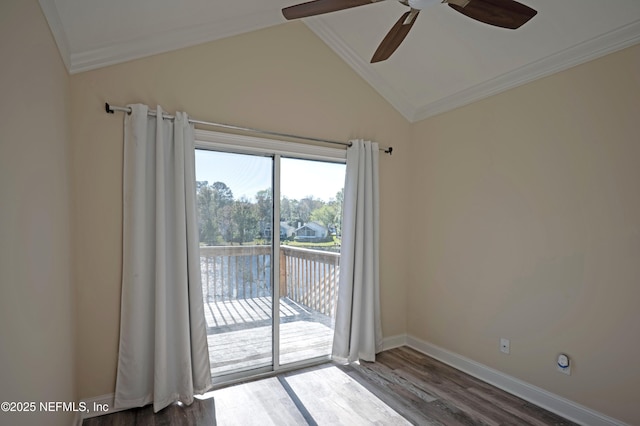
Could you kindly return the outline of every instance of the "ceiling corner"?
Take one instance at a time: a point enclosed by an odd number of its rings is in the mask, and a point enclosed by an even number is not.
[[[52,34],[57,45],[59,53],[68,72],[71,72],[71,60],[70,49],[68,40],[54,0],[39,0],[40,7],[50,28]]]
[[[304,23],[325,43],[363,79],[367,82],[408,121],[412,123],[417,110],[416,106],[411,104],[408,100],[398,95],[398,94],[385,79],[380,76],[368,63],[364,61],[332,30],[318,17],[303,19]]]

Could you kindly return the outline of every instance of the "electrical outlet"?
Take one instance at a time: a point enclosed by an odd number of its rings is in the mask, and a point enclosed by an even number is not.
[[[500,341],[500,351],[506,354],[509,354],[510,352],[510,340],[505,338],[501,338]]]
[[[569,357],[565,354],[559,354],[558,356],[556,366],[557,364],[557,370],[562,373],[567,375],[571,375],[571,362]]]

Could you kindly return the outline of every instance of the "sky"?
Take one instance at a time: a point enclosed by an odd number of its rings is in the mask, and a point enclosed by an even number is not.
[[[223,182],[232,190],[235,200],[243,196],[254,201],[255,194],[259,191],[271,187],[272,158],[268,157],[200,150],[196,150],[196,181],[207,181],[211,184],[218,181]],[[344,186],[345,164],[281,158],[281,195],[291,199],[301,199],[309,196],[326,201],[333,198]]]

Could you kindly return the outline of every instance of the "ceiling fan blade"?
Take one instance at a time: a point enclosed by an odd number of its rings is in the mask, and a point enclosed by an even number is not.
[[[537,14],[537,11],[514,0],[469,0],[467,4],[463,6],[467,0],[459,1],[452,0],[448,3],[451,8],[471,18],[490,25],[510,29],[517,29]]]
[[[282,9],[282,13],[287,20],[302,18],[341,10],[364,5],[372,3],[380,0],[315,0]]]
[[[407,35],[415,22],[419,12],[417,9],[411,9],[411,11],[404,13],[402,16],[391,29],[385,37],[379,46],[371,59],[371,63],[374,63],[386,60],[391,56],[400,45]]]

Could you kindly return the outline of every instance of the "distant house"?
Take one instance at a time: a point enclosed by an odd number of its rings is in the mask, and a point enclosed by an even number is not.
[[[281,239],[285,238],[289,238],[293,236],[296,230],[297,229],[292,226],[288,225],[287,222],[281,222],[280,225],[280,237]]]
[[[299,241],[314,242],[321,241],[328,236],[328,229],[324,226],[316,222],[309,222],[295,229],[295,236],[294,240]]]
[[[289,225],[284,221],[280,223],[280,238],[283,239],[292,237],[297,229]],[[271,224],[267,224],[262,227],[264,228],[261,233],[264,238],[271,238],[272,232],[271,228]]]

